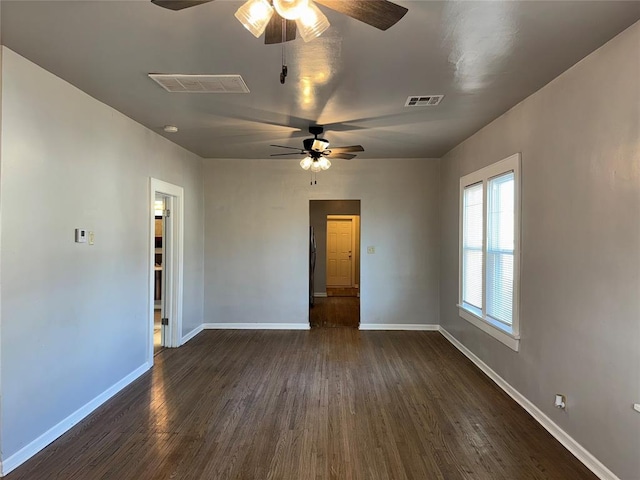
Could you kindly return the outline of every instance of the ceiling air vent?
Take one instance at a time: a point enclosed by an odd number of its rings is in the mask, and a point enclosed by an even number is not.
[[[422,96],[409,96],[405,104],[405,107],[432,106],[435,106],[439,104],[444,97],[444,95],[424,95]]]
[[[249,89],[240,75],[194,75],[172,74],[149,74],[149,77],[169,92],[174,93],[249,93]]]

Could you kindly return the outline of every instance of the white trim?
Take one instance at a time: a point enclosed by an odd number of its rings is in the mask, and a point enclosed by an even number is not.
[[[314,292],[314,297],[317,298],[327,298],[327,293],[325,292]]]
[[[442,326],[438,329],[444,337],[469,359],[484,373],[525,410],[543,427],[601,480],[620,480],[617,476],[545,414],[536,406],[507,382],[471,351],[446,330]]]
[[[4,411],[3,405],[4,399],[2,388],[2,383],[0,380],[0,476],[4,475],[3,474],[2,449],[2,430],[3,430],[2,426],[4,425],[2,412]],[[2,133],[2,78],[3,54],[4,46],[0,45],[0,146],[3,145],[1,141]],[[2,356],[0,346],[0,372],[2,371],[1,364],[2,364],[1,360]],[[0,315],[0,333],[2,330],[1,326],[2,324],[2,319]],[[0,147],[0,158],[2,149]],[[1,297],[0,299],[0,308],[1,304]],[[1,307],[0,309],[0,313],[2,311]]]
[[[188,333],[182,337],[181,341],[181,345],[185,344],[196,336],[203,331],[203,325],[201,324]]]
[[[170,222],[171,230],[167,236],[169,248],[175,255],[167,255],[170,262],[169,268],[165,270],[167,274],[165,285],[167,285],[166,291],[171,293],[168,297],[166,302],[169,312],[168,341],[166,347],[179,347],[182,343],[183,281],[184,239],[184,188],[150,177],[150,185],[148,205],[149,211],[149,263],[148,267],[149,275],[149,314],[148,323],[149,333],[147,337],[148,344],[147,353],[148,362],[153,366],[154,351],[153,340],[155,303],[154,298],[154,289],[155,275],[154,271],[155,259],[155,217],[154,204],[157,193],[170,197],[172,221]]]
[[[359,327],[360,330],[382,330],[413,331],[439,331],[439,325],[429,324],[366,324],[361,323]]]
[[[501,329],[499,325],[491,323],[488,319],[486,320],[479,317],[458,304],[459,316],[471,323],[475,326],[515,351],[519,351],[520,336],[516,336],[505,330]]]
[[[3,461],[1,475],[6,475],[29,459],[54,441],[69,430],[120,391],[137,379],[151,368],[151,364],[145,363],[83,406],[15,453]]]
[[[207,329],[252,330],[309,330],[311,326],[307,323],[203,323],[203,329]]]

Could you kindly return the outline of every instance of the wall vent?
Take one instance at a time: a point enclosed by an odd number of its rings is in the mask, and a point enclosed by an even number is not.
[[[169,92],[174,93],[249,93],[249,89],[243,79],[240,75],[195,75],[173,74],[149,74],[149,77]]]
[[[405,107],[432,106],[435,106],[439,104],[444,97],[444,95],[423,95],[421,96],[409,96],[405,104]]]

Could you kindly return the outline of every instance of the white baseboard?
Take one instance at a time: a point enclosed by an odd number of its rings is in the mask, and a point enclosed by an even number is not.
[[[181,345],[185,344],[197,335],[203,331],[203,325],[201,324],[188,333],[182,337],[181,341]]]
[[[580,444],[561,428],[543,412],[494,371],[485,363],[441,326],[439,330],[442,335],[468,358],[482,371],[523,408],[544,428],[599,478],[602,480],[621,480]]]
[[[0,476],[5,476],[69,430],[108,400],[142,375],[151,368],[151,364],[145,363],[86,404],[77,410],[24,447],[3,461],[1,465]]]
[[[314,297],[317,298],[327,298],[327,293],[325,292],[314,292]]]
[[[203,329],[231,329],[254,330],[309,330],[311,326],[307,323],[205,323],[203,325]]]
[[[384,330],[427,331],[439,331],[439,325],[427,324],[374,324],[360,323],[359,330]]]

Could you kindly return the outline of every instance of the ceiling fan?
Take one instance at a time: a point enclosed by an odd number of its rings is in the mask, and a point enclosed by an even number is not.
[[[303,140],[303,149],[288,146],[278,145],[270,145],[273,147],[295,150],[296,152],[272,154],[271,156],[305,155],[300,164],[304,170],[310,170],[316,172],[330,168],[331,164],[330,159],[338,159],[351,160],[357,156],[350,152],[363,152],[364,148],[360,145],[329,148],[329,141],[323,138],[317,138],[325,132],[323,126],[310,126],[309,131],[314,137]]]
[[[318,36],[330,26],[328,20],[315,4],[319,4],[379,29],[386,30],[396,24],[409,10],[388,0],[249,0],[235,13],[238,20],[253,34],[258,37],[265,31],[265,44],[275,44],[294,40],[298,30],[304,40],[308,41]],[[172,10],[179,10],[207,3],[214,0],[151,0],[153,4]]]

